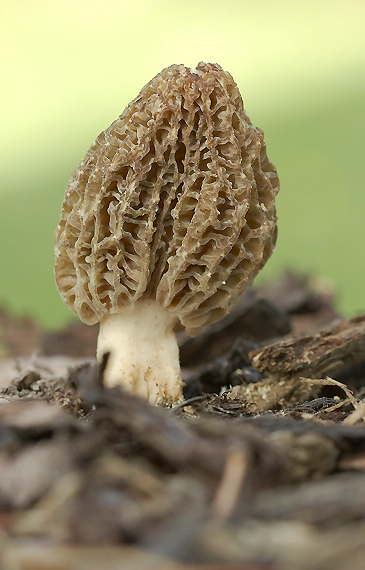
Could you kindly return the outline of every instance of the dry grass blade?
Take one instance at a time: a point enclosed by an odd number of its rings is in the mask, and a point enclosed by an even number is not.
[[[170,413],[173,414],[182,409],[194,403],[201,402],[202,402],[207,399],[207,395],[203,395],[195,396],[183,401],[179,404],[176,405],[171,408]]]
[[[315,385],[321,385],[325,386],[329,385],[338,387],[344,391],[349,401],[353,406],[355,410],[359,407],[359,403],[354,396],[351,390],[344,384],[328,376],[323,379],[306,378],[300,377],[300,381]]]
[[[354,412],[353,412],[348,416],[344,419],[343,423],[346,425],[353,425],[357,423],[357,422],[361,420],[365,421],[365,400],[362,400],[357,406]]]
[[[213,511],[217,518],[223,519],[227,519],[233,511],[238,498],[240,494],[247,470],[247,458],[242,449],[233,449],[229,454],[225,465],[223,475],[213,501]]]
[[[349,399],[348,398],[344,400],[341,400],[337,403],[327,408],[325,408],[319,412],[316,413],[319,413],[324,412],[322,413],[327,414],[328,414],[339,409],[340,408],[349,403],[351,403]]]

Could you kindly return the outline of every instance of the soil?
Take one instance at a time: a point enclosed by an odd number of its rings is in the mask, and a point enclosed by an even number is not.
[[[43,332],[29,319],[13,319],[3,309],[0,314],[2,353],[0,367],[0,568],[6,570],[152,569],[279,570],[364,570],[365,556],[365,315],[345,320],[334,311],[332,291],[317,289],[308,278],[287,272],[281,279],[247,293],[228,317],[194,340],[179,336],[185,385],[184,402],[172,408],[156,408],[118,388],[106,389],[103,384],[103,366],[97,368],[94,359],[97,328],[74,323],[61,331]]]

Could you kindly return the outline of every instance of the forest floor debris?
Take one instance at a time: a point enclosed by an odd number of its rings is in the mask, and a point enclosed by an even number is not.
[[[183,357],[186,401],[171,409],[155,407],[118,389],[105,389],[93,358],[96,335],[80,325],[71,325],[64,331],[44,333],[28,320],[16,320],[1,312],[2,323],[11,323],[10,329],[2,334],[3,358],[0,362],[0,377],[15,358],[23,358],[11,379],[3,380],[0,396],[0,566],[3,570],[158,568],[187,568],[259,570],[363,570],[365,562],[365,316],[342,320],[333,308],[331,292],[312,289],[309,280],[288,273],[281,281],[247,294],[232,315],[197,340],[180,339]],[[61,353],[72,369],[55,364]],[[85,361],[76,360],[74,338],[79,338],[79,354]],[[27,324],[27,335],[15,331]]]

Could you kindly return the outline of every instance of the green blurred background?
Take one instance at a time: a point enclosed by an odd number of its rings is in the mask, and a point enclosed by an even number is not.
[[[339,309],[349,315],[364,310],[365,265],[364,260],[365,224],[364,160],[365,140],[365,2],[361,1],[288,0],[284,1],[206,0],[3,0],[0,7],[1,83],[0,246],[0,302],[17,314],[32,314],[45,326],[56,327],[72,316],[63,305],[53,282],[53,233],[57,224],[64,191],[70,175],[98,133],[110,124],[151,77],[173,62],[193,66],[201,60],[219,63],[232,74],[238,84],[251,120],[265,131],[269,157],[277,167],[281,181],[281,191],[278,198],[279,236],[275,252],[259,278],[266,279],[288,267],[309,271],[314,275],[327,277],[335,284]]]

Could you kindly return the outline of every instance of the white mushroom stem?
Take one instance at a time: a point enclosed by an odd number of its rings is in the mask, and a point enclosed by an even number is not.
[[[179,350],[173,329],[177,319],[169,311],[159,306],[155,301],[145,300],[136,302],[133,308],[120,313],[107,315],[101,320],[97,348],[97,358],[99,363],[106,352],[110,353],[104,376],[104,382],[109,387],[118,385],[154,404],[164,402],[177,402],[182,396],[182,385],[179,358]]]

